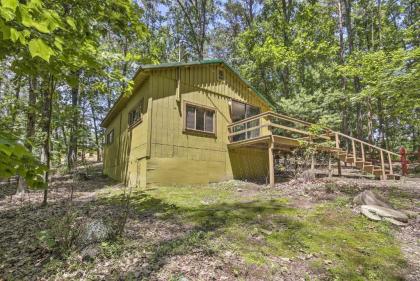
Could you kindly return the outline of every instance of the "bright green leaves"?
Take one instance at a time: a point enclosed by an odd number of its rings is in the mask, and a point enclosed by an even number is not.
[[[38,0],[33,0],[29,1],[25,4],[21,3],[17,0],[1,0],[0,13],[0,29],[1,35],[0,40],[8,41],[16,51],[19,47],[14,44],[19,43],[25,47],[28,46],[29,52],[32,57],[39,57],[45,61],[49,62],[51,56],[56,54],[53,48],[57,48],[56,50],[62,51],[63,43],[63,39],[56,39],[52,33],[58,29],[63,29],[63,23],[60,17],[56,11],[44,8],[42,2]],[[66,22],[70,21],[69,17]],[[8,44],[6,42],[1,44]],[[52,44],[47,42],[54,42]]]
[[[34,39],[29,42],[29,50],[32,57],[36,57],[37,56],[43,59],[48,62],[51,56],[54,55],[54,51],[41,39]]]
[[[0,16],[7,22],[12,20],[16,17],[15,16],[16,9],[19,3],[18,4],[18,0],[1,0],[0,12]]]
[[[74,19],[70,17],[67,17],[66,20],[67,24],[74,30],[78,29],[76,27],[76,25]]]
[[[18,5],[18,0],[1,0],[1,4],[3,8],[9,9],[14,12],[16,9]]]
[[[54,45],[58,50],[63,51],[63,39],[59,37],[55,37],[54,44]]]
[[[31,152],[26,149],[24,145],[20,143],[16,139],[9,136],[5,132],[0,132],[0,178],[6,178],[17,175],[23,177],[30,187],[43,187],[45,184],[42,176],[44,171],[46,171],[45,167],[33,156]]]

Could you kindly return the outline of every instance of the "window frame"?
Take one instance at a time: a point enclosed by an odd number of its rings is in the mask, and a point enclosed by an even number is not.
[[[217,70],[217,81],[226,81],[226,72],[224,68],[222,67],[218,67]],[[221,79],[220,75],[222,72],[223,77]]]
[[[130,110],[128,114],[128,125],[129,129],[131,129],[141,123],[143,119],[143,112],[142,114],[144,103],[144,98],[142,98],[137,104],[137,105]],[[131,115],[134,112],[138,110],[139,112],[139,118],[130,123]]]
[[[216,108],[195,103],[187,101],[184,101],[183,106],[183,132],[186,133],[191,133],[201,135],[216,137],[217,135],[217,113]],[[206,112],[212,112],[213,114],[213,131],[211,132],[203,130],[199,130],[190,128],[187,128],[187,106],[190,106],[196,108],[202,109]],[[197,116],[195,113],[195,127],[197,127],[196,124]],[[206,116],[207,115],[204,115],[204,121]],[[205,126],[205,120],[204,122],[204,128]]]
[[[111,129],[106,135],[105,140],[106,145],[112,145],[114,142],[115,135],[114,130],[115,129]],[[110,141],[110,137],[112,134],[112,138]]]

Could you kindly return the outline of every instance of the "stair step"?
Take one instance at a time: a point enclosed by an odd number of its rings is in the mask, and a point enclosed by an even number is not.
[[[387,177],[387,179],[400,180],[400,175],[392,174],[388,174]]]

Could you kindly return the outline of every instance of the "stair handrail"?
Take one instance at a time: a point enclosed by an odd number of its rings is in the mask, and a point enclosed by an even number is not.
[[[358,139],[347,135],[340,132],[330,130],[332,133],[337,134],[341,136],[351,140],[356,141],[363,144],[379,150],[395,156],[401,156],[398,154],[393,152],[382,148],[369,143]]]

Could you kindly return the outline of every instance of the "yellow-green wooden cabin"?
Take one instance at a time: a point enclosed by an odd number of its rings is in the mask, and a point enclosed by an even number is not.
[[[251,87],[234,69],[222,60],[206,60],[200,62],[145,65],[140,68],[134,78],[134,87],[131,95],[124,95],[120,97],[102,122],[102,126],[106,129],[104,151],[104,173],[131,186],[204,184],[232,179],[265,179],[269,173],[269,159],[267,149],[249,148],[229,148],[229,136],[228,125],[235,121],[270,110],[271,106],[268,100]]]

